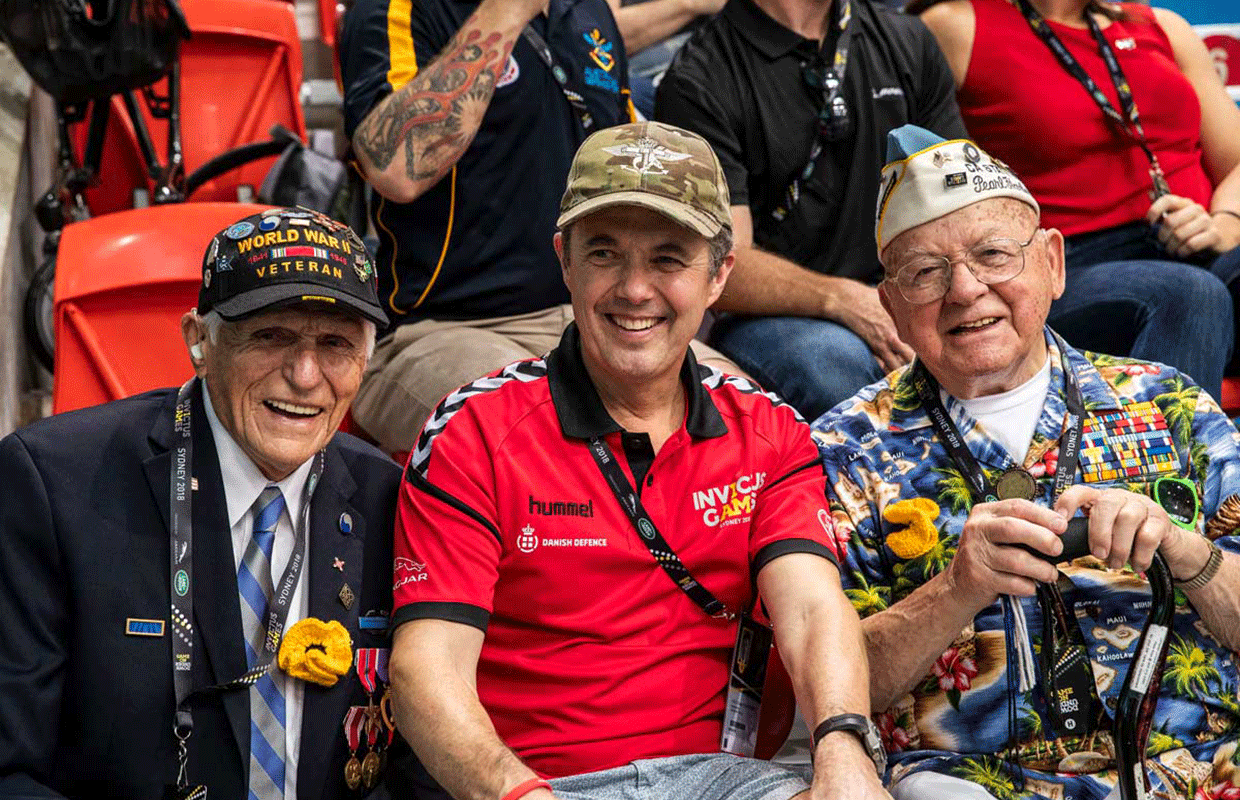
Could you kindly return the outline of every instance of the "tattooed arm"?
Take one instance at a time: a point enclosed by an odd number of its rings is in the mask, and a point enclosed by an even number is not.
[[[475,136],[514,45],[525,25],[546,7],[546,0],[484,0],[439,54],[407,84],[383,100],[365,118],[354,133],[353,146],[368,182],[382,195],[398,202],[411,202],[439,181],[459,160]]]

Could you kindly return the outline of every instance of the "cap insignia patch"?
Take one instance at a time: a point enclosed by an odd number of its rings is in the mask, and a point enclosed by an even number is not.
[[[661,145],[653,138],[643,137],[635,143],[601,148],[606,152],[616,156],[632,158],[632,165],[624,165],[624,169],[643,175],[651,174],[666,175],[668,171],[663,165],[663,161],[675,162],[690,158],[689,154],[671,150]]]

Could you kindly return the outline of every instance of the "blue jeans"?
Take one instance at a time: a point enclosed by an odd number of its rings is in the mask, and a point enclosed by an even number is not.
[[[1067,277],[1064,295],[1052,304],[1048,323],[1072,345],[1083,349],[1165,363],[1187,374],[1214,397],[1220,397],[1222,376],[1232,352],[1235,334],[1231,298],[1223,281],[1202,265],[1173,260],[1159,249],[1146,223],[1141,222],[1073,237],[1067,242]],[[1219,257],[1222,262],[1234,253]]]
[[[825,320],[800,317],[749,317],[729,315],[718,319],[712,328],[710,343],[734,361],[765,388],[779,395],[800,412],[807,420],[812,421],[865,386],[881,379],[885,373],[865,342],[845,326]]]

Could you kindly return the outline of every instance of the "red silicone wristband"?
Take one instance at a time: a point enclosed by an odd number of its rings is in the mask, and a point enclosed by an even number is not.
[[[500,800],[516,800],[537,789],[543,788],[549,790],[552,788],[549,782],[541,778],[532,778],[517,785],[504,795]]]

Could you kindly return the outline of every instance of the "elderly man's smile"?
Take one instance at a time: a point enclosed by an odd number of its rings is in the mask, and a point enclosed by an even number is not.
[[[262,403],[269,411],[291,419],[313,419],[323,412],[319,406],[303,406],[297,403],[291,403],[274,399],[268,399]]]
[[[949,330],[949,333],[953,335],[966,335],[991,329],[1001,322],[1001,318],[996,316],[989,316],[957,325]]]
[[[320,415],[323,411],[322,407],[298,404],[277,400],[264,400],[263,405],[269,410],[281,416],[293,419],[309,419]]]

